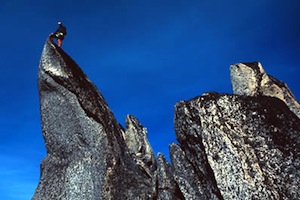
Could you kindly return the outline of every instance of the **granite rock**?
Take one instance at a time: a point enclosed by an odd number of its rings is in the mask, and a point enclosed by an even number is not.
[[[185,199],[181,191],[180,190],[178,185],[175,180],[173,175],[173,171],[172,167],[167,161],[163,154],[158,154],[157,161],[158,166],[157,171],[157,192],[158,194],[157,199],[160,200],[172,199],[173,200],[181,200]]]
[[[190,137],[194,138],[194,143],[197,143],[204,148],[190,148],[194,151],[194,155],[204,155],[212,171],[212,179],[214,179],[221,194],[224,199],[300,199],[300,189],[299,185],[300,177],[299,169],[300,165],[300,119],[292,112],[291,112],[284,102],[277,98],[264,96],[255,96],[255,97],[231,95],[225,95],[213,93],[208,93],[185,102],[181,101],[175,106],[175,125],[177,132],[177,137],[180,141]],[[185,149],[189,146],[191,142],[181,148]],[[205,158],[203,163],[206,163]]]
[[[41,174],[40,181],[33,197],[34,200],[51,199],[81,199],[153,199],[153,189],[152,180],[149,180],[148,174],[141,170],[135,163],[129,152],[122,135],[123,129],[116,120],[103,97],[74,61],[64,51],[49,40],[47,40],[44,47],[41,58],[38,75],[38,79],[42,128],[43,135],[46,145],[47,155],[41,164]]]
[[[214,177],[209,174],[199,173],[198,166],[194,165],[180,146],[174,143],[170,145],[170,153],[173,170],[174,178],[177,183],[184,198],[185,199],[194,200],[201,199],[206,200],[210,199],[212,200],[219,199],[223,199],[220,195],[219,191],[216,186],[213,182]],[[204,164],[201,161],[200,168]]]
[[[275,78],[267,74],[266,73],[262,66],[260,62],[254,62],[250,63],[241,63],[235,64],[230,66],[230,72],[232,85],[234,94],[240,95],[253,96],[259,96],[261,95],[275,97],[280,99],[285,102],[292,112],[294,112],[300,119],[300,104],[295,98],[293,94],[286,84]]]
[[[133,115],[126,115],[126,130],[118,123],[102,95],[70,56],[50,40],[46,40],[39,65],[38,81],[42,130],[47,152],[46,157],[42,160],[40,180],[32,200],[97,200],[101,199],[132,200],[156,200],[193,200],[242,199],[246,200],[261,199],[300,199],[300,111],[298,102],[284,83],[265,73],[260,63],[241,63],[230,66],[231,78],[234,94],[207,93],[189,100],[178,102],[175,106],[174,126],[178,143],[171,143],[170,148],[170,164],[161,153],[156,158],[147,137],[147,131]]]

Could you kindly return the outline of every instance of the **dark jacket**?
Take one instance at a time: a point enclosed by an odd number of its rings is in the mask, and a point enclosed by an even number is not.
[[[66,27],[61,24],[60,24],[57,30],[55,31],[54,36],[59,39],[63,40],[65,35],[67,35]]]

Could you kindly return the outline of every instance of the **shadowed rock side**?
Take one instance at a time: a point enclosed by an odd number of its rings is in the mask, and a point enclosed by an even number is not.
[[[131,155],[137,165],[142,171],[148,175],[149,181],[152,181],[154,197],[153,199],[164,200],[168,200],[185,199],[182,194],[177,184],[174,179],[173,174],[172,168],[163,155],[159,153],[157,160],[156,160],[152,149],[148,141],[146,128],[143,127],[140,123],[135,117],[131,115],[127,115],[126,120],[126,131],[124,135],[125,141]]]
[[[183,200],[185,199],[176,182],[174,179],[172,167],[170,165],[162,154],[159,154],[157,160],[158,166],[157,175],[158,179],[157,180],[158,200],[164,200],[168,199],[173,200]]]
[[[260,62],[254,62],[252,63],[240,63],[232,65],[230,67],[231,80],[234,94],[240,95],[253,96],[257,96],[261,95],[275,97],[280,99],[285,102],[292,112],[293,111],[300,119],[300,105],[286,84],[269,75],[266,74]]]
[[[130,115],[126,116],[126,131],[119,125],[103,97],[74,61],[61,49],[47,39],[42,53],[38,75],[42,129],[48,155],[41,161],[41,173],[39,183],[32,200],[97,200],[101,199],[132,200],[181,200],[186,199],[190,200],[257,199],[300,199],[300,133],[299,104],[285,84],[270,76],[266,75],[260,63],[242,63],[231,66],[231,78],[235,95],[208,93],[187,101],[181,101],[175,105],[175,129],[178,142],[170,145],[171,166],[161,153],[156,159],[147,138],[147,131],[136,118]]]
[[[185,154],[190,154],[182,157],[182,159],[187,158],[189,162],[186,168],[186,172],[190,168],[194,168],[194,172],[206,170],[208,175],[214,180],[224,199],[300,199],[300,193],[299,183],[300,179],[300,121],[295,114],[290,111],[284,102],[276,98],[263,96],[251,97],[231,95],[222,95],[213,93],[209,93],[186,102],[183,101],[178,103],[175,108],[175,126],[178,140],[181,144]],[[196,163],[202,160],[202,169],[198,169],[199,167]],[[184,178],[189,177],[186,175],[182,175]],[[191,185],[192,181],[186,181]]]
[[[196,165],[194,160],[189,159],[187,153],[182,150],[189,147],[182,144],[182,148],[176,144],[170,144],[170,153],[175,181],[176,181],[181,191],[181,192],[185,199],[194,200],[201,199],[206,200],[211,199],[213,200],[222,199],[222,198],[216,184],[215,184],[213,175],[206,169],[204,165],[208,164],[204,160],[200,160],[197,162],[201,165]],[[200,153],[195,148],[194,153]]]
[[[45,44],[41,57],[39,69],[38,78],[42,127],[43,136],[46,144],[47,154],[46,158],[41,162],[41,174],[40,181],[33,198],[37,200],[46,199],[118,199],[152,199],[154,195],[153,192],[153,181],[148,178],[148,174],[139,169],[129,154],[124,140],[122,134],[122,129],[117,122],[102,96],[77,65],[69,56],[49,40]]]

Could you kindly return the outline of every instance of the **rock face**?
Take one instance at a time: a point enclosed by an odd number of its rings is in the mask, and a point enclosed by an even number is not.
[[[158,199],[162,200],[193,199],[300,199],[300,133],[299,104],[285,84],[270,76],[266,75],[260,63],[242,63],[231,66],[231,78],[235,95],[210,93],[185,101],[178,102],[175,106],[175,129],[178,142],[170,145],[171,165],[161,153],[156,159],[147,138],[147,131],[134,116],[128,115],[126,119],[126,130],[118,123],[101,94],[72,59],[64,51],[47,39],[42,53],[38,76],[42,130],[48,154],[41,163],[41,175],[39,184],[32,199],[37,200],[63,199],[68,200],[129,199]]]
[[[187,141],[194,141],[182,146],[183,150],[186,152],[190,151],[190,157],[196,157],[203,152],[205,152],[205,157],[201,163],[208,162],[209,166],[213,172],[213,176],[224,200],[225,199],[299,199],[300,195],[300,190],[299,186],[300,176],[299,170],[300,164],[300,140],[299,136],[300,130],[300,121],[295,114],[291,112],[285,104],[280,100],[276,98],[263,96],[255,97],[251,97],[231,95],[222,95],[211,93],[198,97],[186,102],[181,102],[176,105],[176,110],[175,125],[178,139],[180,143]],[[190,163],[201,160],[191,158]],[[200,165],[193,164],[195,168]]]
[[[240,63],[230,66],[231,80],[233,88],[234,94],[240,95],[253,96],[262,96],[260,95],[275,97],[280,99],[285,102],[292,112],[293,111],[300,119],[300,105],[286,84],[269,75],[266,74],[260,62],[255,62],[253,63]]]
[[[39,68],[38,79],[40,99],[40,105],[42,125],[42,129],[47,151],[47,157],[41,162],[41,176],[40,181],[33,198],[38,200],[45,199],[144,199],[151,199],[155,197],[154,191],[153,178],[149,177],[147,173],[139,168],[130,154],[122,135],[123,131],[121,126],[117,122],[102,96],[73,60],[61,49],[48,40],[45,45],[42,54]]]

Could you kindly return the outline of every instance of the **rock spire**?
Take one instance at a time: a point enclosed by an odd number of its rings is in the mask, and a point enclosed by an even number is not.
[[[273,77],[265,73],[260,63],[240,63],[230,66],[231,78],[234,94],[207,93],[189,100],[178,102],[175,106],[174,124],[178,143],[170,144],[170,164],[161,153],[156,158],[147,137],[147,131],[133,115],[127,115],[125,129],[118,123],[102,95],[71,57],[49,40],[44,45],[39,67],[38,78],[42,132],[45,142],[47,154],[41,163],[41,177],[32,200],[97,200],[101,199],[132,200],[186,200],[261,199],[300,199],[300,134],[299,103],[285,84]]]

